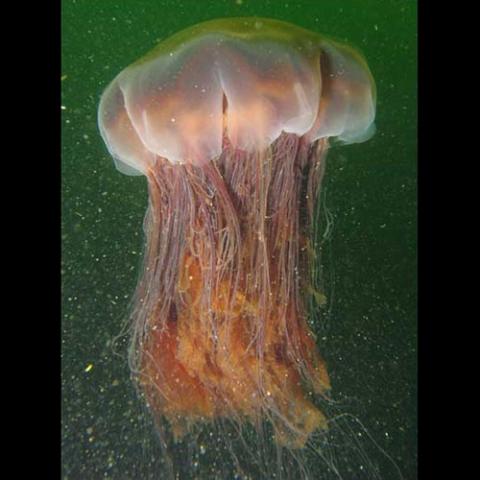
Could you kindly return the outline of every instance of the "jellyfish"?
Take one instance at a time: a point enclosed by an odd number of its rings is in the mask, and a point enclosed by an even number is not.
[[[146,242],[143,268],[133,301],[129,358],[133,378],[158,426],[166,424],[177,441],[199,426],[226,420],[260,429],[269,424],[275,443],[293,450],[303,449],[314,432],[328,429],[328,419],[313,399],[330,395],[329,374],[308,316],[308,299],[325,300],[312,278],[312,266],[318,259],[312,240],[313,222],[330,142],[353,143],[366,141],[374,132],[375,84],[364,58],[353,48],[285,22],[258,18],[231,18],[201,23],[176,34],[159,44],[154,50],[122,71],[102,94],[98,114],[99,130],[119,172],[146,176],[150,201],[144,223]]]

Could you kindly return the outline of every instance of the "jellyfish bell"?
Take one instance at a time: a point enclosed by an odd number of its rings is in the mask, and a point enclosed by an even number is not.
[[[328,373],[307,318],[307,296],[321,297],[312,280],[312,264],[316,258],[311,239],[313,211],[321,184],[330,137],[345,143],[362,142],[374,133],[375,83],[364,59],[352,48],[287,23],[266,19],[237,18],[205,22],[174,35],[117,76],[102,95],[98,116],[100,132],[120,172],[146,175],[149,187],[149,206],[145,222],[146,244],[143,272],[136,291],[132,319],[131,368],[138,387],[144,395],[160,429],[164,420],[178,440],[199,425],[228,419],[239,425],[271,425],[276,444],[301,450],[315,431],[327,428],[327,420],[312,398],[327,395],[330,388]]]
[[[365,140],[371,134],[375,113],[375,90],[372,77],[363,58],[351,48],[290,24],[277,21],[245,18],[210,21],[180,32],[161,44],[155,50],[120,73],[103,94],[99,110],[99,124],[102,135],[119,168],[126,166],[141,173],[160,156],[174,164],[183,163],[203,164],[221,155],[225,132],[234,148],[251,152],[261,150],[272,144],[284,132],[306,137],[310,143],[322,138],[335,137],[348,143]]]

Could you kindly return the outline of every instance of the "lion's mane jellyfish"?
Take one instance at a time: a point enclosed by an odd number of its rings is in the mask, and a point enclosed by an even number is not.
[[[177,440],[198,425],[228,419],[239,425],[271,425],[275,443],[293,449],[303,448],[314,431],[327,428],[327,419],[312,399],[317,395],[325,396],[330,388],[329,377],[307,317],[307,296],[322,297],[312,284],[311,266],[316,257],[311,241],[313,213],[323,175],[330,137],[347,144],[367,140],[374,131],[375,86],[365,60],[354,49],[287,23],[272,20],[241,18],[205,22],[174,35],[141,59],[121,72],[103,93],[99,109],[99,126],[103,138],[121,173],[146,175],[149,191],[149,204],[144,226],[146,241],[143,272],[134,299],[130,360],[134,378],[159,425],[164,419]]]

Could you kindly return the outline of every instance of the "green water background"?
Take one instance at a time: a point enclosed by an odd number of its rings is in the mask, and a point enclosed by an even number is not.
[[[111,340],[119,333],[138,275],[143,245],[142,224],[147,202],[146,183],[142,177],[128,177],[116,172],[97,130],[96,112],[101,92],[118,72],[152,48],[160,40],[199,21],[228,16],[263,16],[285,20],[352,44],[364,52],[377,84],[377,134],[367,143],[331,149],[328,160],[324,192],[325,202],[334,219],[334,228],[323,252],[329,311],[319,328],[322,354],[327,358],[335,396],[344,410],[358,417],[378,444],[396,461],[406,479],[416,479],[417,454],[416,387],[416,123],[416,1],[373,0],[263,1],[92,0],[62,1],[62,9],[62,329],[62,475],[64,479],[118,479],[161,478],[145,446],[156,441],[149,422],[137,400],[129,379],[125,343],[120,342],[115,355]]]

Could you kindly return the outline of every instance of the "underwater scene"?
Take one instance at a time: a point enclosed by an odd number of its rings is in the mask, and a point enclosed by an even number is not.
[[[62,479],[417,479],[416,102],[416,2],[378,1],[204,1],[62,1],[62,65],[61,88],[62,173]]]

